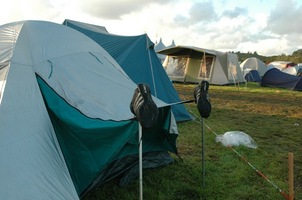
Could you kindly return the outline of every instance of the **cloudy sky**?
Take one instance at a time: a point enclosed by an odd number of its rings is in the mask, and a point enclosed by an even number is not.
[[[259,54],[267,56],[285,54],[290,55],[292,52],[302,48],[302,0],[296,0],[183,0],[80,0],[7,0],[2,8],[0,14],[0,25],[16,21],[25,20],[45,20],[57,23],[62,23],[65,19],[69,19],[105,26],[109,32],[121,35],[138,35],[146,33],[155,44],[161,37],[163,42],[166,46],[170,45],[174,39],[176,45],[190,45],[199,47],[224,51],[256,52]]]

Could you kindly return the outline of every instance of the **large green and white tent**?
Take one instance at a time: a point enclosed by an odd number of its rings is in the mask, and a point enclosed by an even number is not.
[[[131,79],[136,83],[144,83],[149,84],[152,94],[156,97],[167,103],[171,104],[180,102],[181,100],[163,67],[154,49],[154,44],[146,34],[131,36],[127,36],[111,34],[105,31],[104,32],[104,27],[87,23],[70,20],[66,20],[62,23],[88,36],[104,48],[119,64]],[[192,120],[192,116],[188,112],[183,104],[176,104],[171,107],[177,122]]]
[[[77,199],[99,183],[104,182],[131,169],[138,162],[138,124],[130,110],[130,104],[136,85],[126,74],[118,64],[102,47],[86,36],[75,30],[63,25],[42,21],[21,21],[0,26],[0,164],[0,193],[1,199],[9,200],[24,199],[39,199],[48,200]],[[177,152],[175,142],[177,135],[176,123],[171,114],[170,106],[153,97],[159,109],[160,113],[156,127],[143,131],[143,160],[147,157],[152,160],[157,155],[167,155],[163,159],[168,160],[168,152]]]
[[[221,85],[225,85],[237,83],[245,82],[244,78],[241,71],[237,56],[236,54],[232,53],[218,52],[220,51],[206,49],[193,46],[189,46],[177,45],[177,46],[166,48],[156,52],[159,54],[167,55],[163,65],[167,73],[172,81],[193,83],[197,83],[203,80],[209,81],[210,84]]]

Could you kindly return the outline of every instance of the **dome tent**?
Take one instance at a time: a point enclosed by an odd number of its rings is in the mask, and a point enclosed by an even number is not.
[[[137,161],[138,123],[131,112],[129,107],[136,85],[126,74],[113,58],[105,50],[92,40],[84,35],[72,29],[62,25],[43,21],[21,21],[0,26],[0,93],[1,97],[0,102],[0,164],[0,190],[1,198],[8,200],[23,199],[42,199],[46,200],[77,199],[90,189],[98,182],[103,182],[126,171]],[[170,106],[154,97],[155,102],[162,112],[156,127],[148,130],[144,139],[144,155],[177,151],[175,144],[178,130],[171,127],[175,122],[171,116]],[[124,165],[113,165],[119,163]]]
[[[256,70],[250,70],[245,76],[245,80],[248,82],[261,82],[261,77],[258,71]]]
[[[246,59],[240,64],[241,69],[242,69],[244,77],[249,70],[257,70],[262,78],[263,74],[264,75],[267,70],[267,68],[264,62],[259,59],[255,57],[251,57]]]

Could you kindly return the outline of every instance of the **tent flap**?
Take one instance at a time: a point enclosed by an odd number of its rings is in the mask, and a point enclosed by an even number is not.
[[[99,175],[108,165],[117,160],[126,158],[128,156],[138,154],[138,122],[133,120],[117,121],[110,121],[87,117],[70,105],[53,91],[42,79],[38,77],[39,84],[60,144],[73,180],[80,195]],[[170,123],[169,119],[170,107],[164,107],[159,109],[161,110],[157,127],[150,129],[144,130],[143,145],[144,152],[155,152],[168,151],[176,153],[176,147],[175,142],[177,135],[169,134]],[[106,181],[116,175],[115,169],[111,169],[112,175],[106,174],[107,179],[103,178],[102,181]]]

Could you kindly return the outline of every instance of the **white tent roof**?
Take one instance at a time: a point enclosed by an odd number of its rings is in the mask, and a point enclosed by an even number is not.
[[[244,74],[244,76],[251,70],[257,70],[259,72],[260,76],[263,76],[267,70],[267,68],[264,62],[259,59],[255,57],[251,57],[246,59],[240,64],[240,66]]]
[[[300,67],[297,65],[295,66],[290,66],[282,70],[284,72],[288,74],[290,74],[296,76]]]
[[[154,50],[157,51],[161,50],[167,47],[163,44],[162,39],[161,37],[160,40],[154,47]],[[157,54],[158,58],[162,61],[164,60],[166,56],[162,54]]]
[[[163,44],[162,39],[161,37],[159,41],[156,45],[155,43],[154,50],[157,51],[161,50],[167,47]]]
[[[267,65],[270,66],[272,68],[276,68],[280,70],[282,70],[286,68],[288,66],[286,65],[292,62],[284,61],[274,61],[272,62],[271,62]]]

